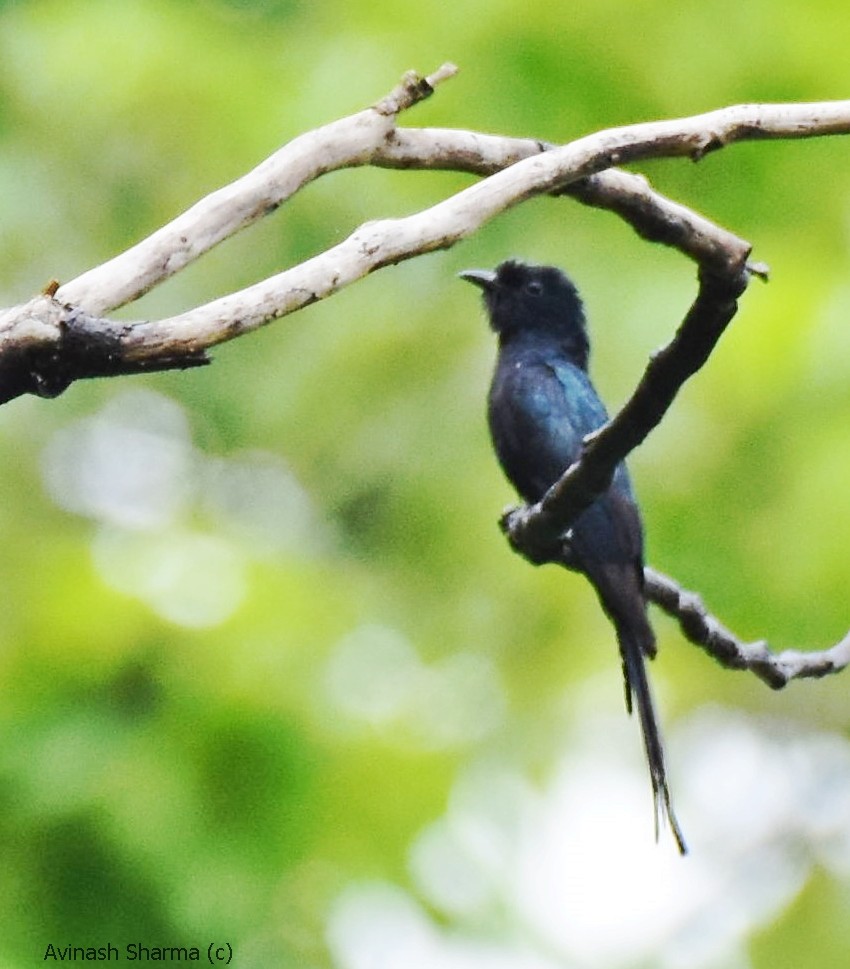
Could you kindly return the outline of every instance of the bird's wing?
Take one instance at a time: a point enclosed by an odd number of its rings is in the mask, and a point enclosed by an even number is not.
[[[536,502],[579,455],[584,435],[594,428],[590,415],[583,415],[583,420],[575,420],[571,402],[559,371],[565,369],[564,379],[570,379],[570,366],[550,365],[535,353],[515,357],[507,356],[502,358],[490,391],[490,425],[495,447],[505,470],[524,500]]]
[[[557,380],[562,390],[564,402],[564,416],[579,434],[583,437],[602,426],[608,419],[607,411],[595,390],[586,372],[580,368],[568,362],[561,360],[547,365]],[[577,452],[573,459],[577,457],[581,444],[579,440]]]
[[[490,395],[491,425],[495,446],[508,475],[526,501],[537,502],[548,489],[580,455],[584,437],[607,422],[607,412],[584,370],[564,360],[552,362],[535,351],[505,356],[500,363]],[[577,553],[587,566],[611,562],[640,564],[642,555],[642,530],[625,465],[619,465],[609,490],[580,517],[573,528]],[[491,419],[494,409],[499,414],[498,422]]]
[[[595,559],[603,561],[628,561],[640,564],[642,559],[642,528],[626,465],[622,463],[617,467],[611,486],[576,523],[579,533],[583,530],[582,526],[593,526],[586,529],[596,537]],[[568,364],[559,363],[553,368],[569,402],[571,423],[580,430],[582,438],[604,424],[608,418],[607,412],[585,372]]]

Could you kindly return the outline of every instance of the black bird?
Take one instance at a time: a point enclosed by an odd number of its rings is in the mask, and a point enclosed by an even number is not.
[[[482,288],[491,326],[499,338],[499,353],[488,397],[488,420],[494,448],[505,473],[526,503],[536,503],[580,455],[583,439],[607,421],[607,413],[588,376],[589,342],[583,305],[573,282],[557,268],[506,261],[493,271],[469,270],[458,275]],[[569,534],[570,566],[583,572],[594,587],[603,608],[616,629],[625,680],[627,710],[631,713],[633,697],[638,710],[653,791],[657,837],[660,816],[665,816],[681,854],[686,854],[686,845],[671,805],[662,746],[644,661],[655,656],[655,637],[649,622],[643,584],[643,540],[641,520],[625,465],[619,464],[610,487],[574,523]]]

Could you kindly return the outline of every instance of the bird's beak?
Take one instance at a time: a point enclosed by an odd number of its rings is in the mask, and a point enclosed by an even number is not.
[[[486,291],[490,290],[494,287],[496,280],[496,272],[489,270],[472,269],[457,273],[458,277],[474,284]]]

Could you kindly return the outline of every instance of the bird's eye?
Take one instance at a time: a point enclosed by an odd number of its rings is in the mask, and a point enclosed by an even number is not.
[[[528,294],[532,296],[539,296],[542,292],[543,288],[542,284],[539,280],[533,279],[526,284],[525,289]]]

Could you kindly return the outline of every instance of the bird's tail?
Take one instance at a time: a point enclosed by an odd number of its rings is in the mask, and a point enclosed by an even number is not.
[[[636,704],[650,773],[655,810],[656,840],[659,834],[660,818],[665,817],[681,854],[687,854],[687,847],[672,806],[667,780],[663,748],[645,665],[645,653],[653,654],[653,637],[645,649],[632,632],[618,629],[618,638],[622,657],[628,710],[632,712],[632,700]]]

